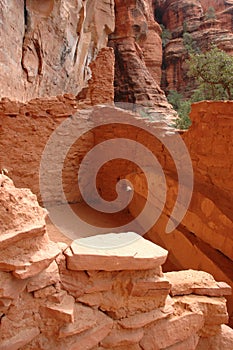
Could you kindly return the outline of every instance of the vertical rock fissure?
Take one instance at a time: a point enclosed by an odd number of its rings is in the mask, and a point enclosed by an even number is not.
[[[21,65],[23,70],[27,75],[27,71],[24,65],[24,47],[25,39],[27,31],[29,24],[29,16],[27,8],[26,0],[24,0],[24,35],[22,41],[22,50]]]

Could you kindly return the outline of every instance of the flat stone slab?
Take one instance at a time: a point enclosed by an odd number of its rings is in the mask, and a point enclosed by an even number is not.
[[[40,238],[27,240],[23,240],[12,246],[6,249],[1,251],[0,260],[0,271],[5,271],[12,272],[14,276],[20,279],[26,279],[34,276],[38,274],[48,267],[56,258],[61,252],[57,244],[49,240],[49,239],[46,235]]]
[[[0,271],[0,298],[4,298],[12,300],[18,298],[19,294],[26,288],[27,282],[26,280],[20,280],[14,277],[11,273],[5,272]]]
[[[211,296],[216,296],[232,295],[231,287],[227,283],[223,282],[216,282],[212,275],[206,272],[202,271],[196,271],[191,269],[189,270],[170,272],[164,274],[171,284],[171,289],[170,293],[172,296],[179,295],[184,295],[193,294]]]
[[[143,270],[154,269],[162,265],[166,260],[168,252],[162,248],[143,238],[139,235],[133,232],[129,232],[117,234],[112,233],[94,236],[75,240],[65,252],[67,259],[67,267],[71,270],[103,270],[107,271],[130,270]]]
[[[88,330],[93,329],[99,325],[108,323],[111,326],[113,326],[113,320],[102,312],[98,310],[96,310],[86,306],[79,303],[75,303],[74,308],[74,321],[75,322],[66,324],[60,329],[59,334],[59,338],[63,338],[72,336],[76,334],[80,334]]]
[[[41,308],[42,314],[43,312],[44,317],[51,317],[51,318],[63,321],[65,323],[70,323],[74,322],[74,312],[75,300],[72,296],[66,295],[63,299],[59,304],[48,302],[43,306]]]
[[[23,330],[18,332],[19,333],[15,335],[8,339],[3,339],[5,340],[1,341],[0,349],[3,350],[14,350],[22,348],[37,336],[40,334],[40,331],[38,327],[34,327],[32,328]]]

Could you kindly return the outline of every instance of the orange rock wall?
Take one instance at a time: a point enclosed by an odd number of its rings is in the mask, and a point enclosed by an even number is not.
[[[68,98],[60,96],[60,98],[36,100],[32,100],[27,104],[15,103],[5,100],[1,102],[1,127],[0,132],[1,136],[0,140],[1,150],[1,154],[0,159],[1,169],[5,168],[9,171],[9,175],[13,178],[18,187],[29,187],[40,199],[39,182],[39,170],[41,158],[46,144],[53,131],[65,120],[77,110],[77,104],[75,98],[68,96]],[[69,162],[72,162],[73,167],[71,171],[69,165],[63,172],[63,180],[65,192],[69,201],[80,201],[80,196],[77,187],[77,179],[74,171],[78,169],[79,160],[93,144],[93,138],[90,134],[83,145],[77,145],[77,149],[73,150],[69,153]],[[82,122],[80,119],[80,128],[86,124],[85,118]]]
[[[197,103],[192,106],[191,118],[193,123],[191,128],[183,134],[183,139],[191,156],[194,172],[194,189],[191,203],[186,214],[178,228],[172,234],[165,234],[165,229],[171,210],[174,205],[178,188],[174,174],[168,171],[174,171],[170,158],[165,156],[163,164],[168,175],[167,179],[168,183],[167,202],[163,214],[147,236],[151,240],[164,247],[169,251],[168,262],[164,265],[167,270],[187,268],[201,269],[212,273],[216,279],[223,279],[233,286],[232,262],[233,258],[233,239],[232,235],[233,229],[232,204],[232,167],[233,161],[232,142],[233,102],[203,102]],[[139,211],[147,196],[147,187],[144,176],[132,174],[127,177],[133,182],[136,193],[136,203],[132,202],[129,208],[133,215],[137,216]],[[229,298],[229,310],[232,324],[233,305],[232,298]]]
[[[8,0],[0,0],[0,18],[1,22],[0,31],[3,44],[0,49],[1,75],[0,97],[7,97],[15,100],[26,101],[38,97],[55,96],[60,94],[69,93],[77,94],[86,86],[91,77],[90,63],[94,61],[100,50],[107,46],[108,34],[114,31],[115,22],[114,13],[114,0],[103,1],[89,0],[85,1],[79,0],[63,1],[46,0],[42,2],[35,0]]]
[[[113,88],[114,68],[114,56],[111,48],[103,48],[99,53],[96,59],[91,65],[93,73],[88,88],[83,89],[77,98],[71,94],[67,94],[53,98],[35,99],[27,103],[13,102],[6,98],[0,100],[0,146],[1,150],[0,161],[0,169],[6,168],[11,176],[14,180],[17,186],[24,187],[28,187],[41,199],[39,188],[39,170],[41,158],[45,146],[53,131],[64,121],[78,110],[92,105],[105,103],[112,104],[114,92]],[[94,144],[94,137],[92,132],[83,136],[82,139],[73,146],[67,156],[63,173],[63,181],[64,191],[69,202],[76,202],[81,200],[81,198],[77,184],[77,174],[80,163],[83,157]],[[79,118],[79,132],[84,131],[88,123],[85,114]],[[59,198],[47,198],[50,200],[59,200]],[[100,80],[102,84],[100,88]]]

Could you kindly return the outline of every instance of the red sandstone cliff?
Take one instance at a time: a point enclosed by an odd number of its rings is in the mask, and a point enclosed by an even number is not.
[[[48,0],[43,2],[36,0],[12,0],[6,1],[0,0],[0,31],[2,44],[0,50],[0,60],[1,64],[0,77],[1,82],[0,91],[0,97],[8,97],[22,101],[29,100],[35,97],[53,96],[67,92],[76,94],[87,85],[87,81],[91,78],[91,70],[89,65],[96,57],[99,51],[107,45],[108,34],[114,30],[115,23],[114,16],[114,0],[103,1],[89,0],[85,1],[79,0],[63,1]]]
[[[164,69],[163,88],[167,90],[177,90],[188,95],[188,84],[190,90],[192,87],[187,76],[187,68],[185,61],[188,56],[184,45],[183,38],[184,32],[189,33],[195,46],[201,49],[207,49],[211,44],[215,44],[220,48],[233,55],[233,26],[232,28],[233,5],[232,1],[216,0],[205,1],[199,0],[192,1],[186,0],[154,0],[153,3],[156,19],[170,31],[171,35],[171,40],[169,40],[164,49],[164,58],[163,63]],[[215,18],[208,18],[208,11],[211,6],[215,11]]]
[[[115,57],[115,101],[135,103],[150,107],[155,107],[156,111],[160,112],[168,117],[176,115],[167,102],[164,92],[160,89],[161,67],[162,62],[161,29],[154,19],[151,2],[147,0],[142,0],[138,1],[134,0],[127,1],[115,0],[116,29],[114,33],[110,35],[109,46],[114,47]]]

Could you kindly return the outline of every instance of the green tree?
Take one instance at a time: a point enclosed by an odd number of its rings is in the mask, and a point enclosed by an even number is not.
[[[180,107],[177,112],[178,112],[178,117],[175,122],[175,126],[180,129],[183,130],[188,129],[191,125],[191,121],[189,117],[189,116],[191,109],[191,100],[184,100],[183,102],[182,100]]]
[[[163,49],[166,46],[170,39],[172,39],[172,35],[170,31],[162,24],[160,24],[160,26],[162,30],[161,35]]]
[[[215,9],[211,6],[207,9],[207,10],[205,14],[205,19],[215,19],[216,17]]]
[[[194,94],[194,99],[197,100],[205,99],[218,100],[233,99],[233,56],[229,55],[215,46],[209,50],[203,53],[190,53],[190,57],[188,62],[189,66],[188,76],[194,79],[196,83],[197,88]]]
[[[189,128],[191,124],[191,119],[190,121],[189,115],[191,108],[191,100],[184,100],[183,96],[175,90],[170,90],[167,97],[168,101],[178,113],[178,117],[175,122],[175,126],[180,129],[184,130]]]

